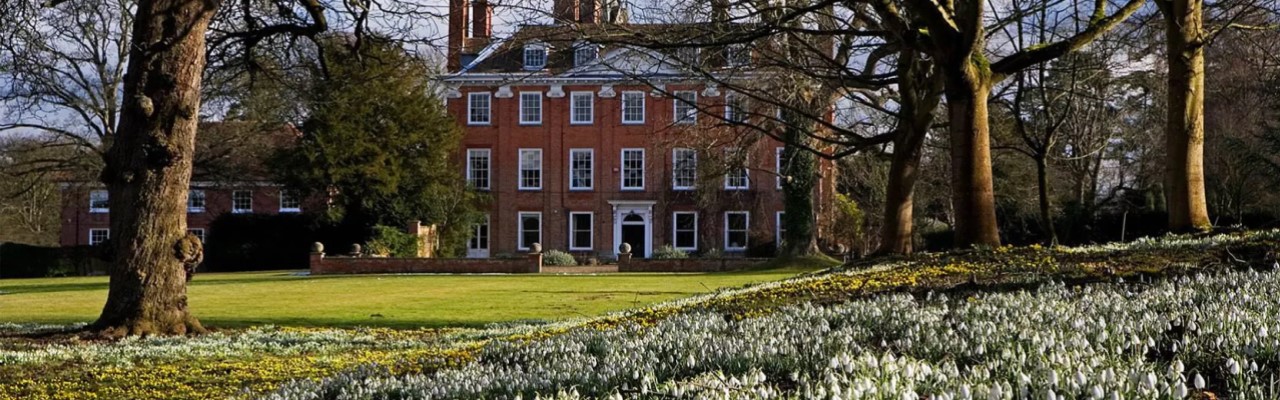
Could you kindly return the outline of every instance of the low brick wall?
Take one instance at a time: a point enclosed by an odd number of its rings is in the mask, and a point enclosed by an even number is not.
[[[699,258],[675,259],[633,259],[625,255],[620,255],[618,261],[618,272],[715,272],[744,270],[771,260],[767,258]]]
[[[402,273],[538,273],[542,270],[542,254],[530,254],[525,258],[503,259],[462,259],[428,258],[328,257],[322,254],[311,254],[310,271],[311,275]]]

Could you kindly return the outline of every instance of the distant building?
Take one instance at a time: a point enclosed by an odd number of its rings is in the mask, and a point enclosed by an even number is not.
[[[188,193],[188,208],[187,223],[189,232],[204,240],[213,221],[222,214],[261,214],[300,213],[307,207],[301,199],[269,180],[263,165],[263,158],[276,148],[296,140],[298,133],[294,128],[265,128],[258,124],[247,122],[207,122],[200,124],[195,155],[196,160],[191,187]],[[62,193],[60,245],[66,246],[95,245],[111,237],[108,205],[111,200],[104,185],[99,182],[63,182],[61,186]]]
[[[746,149],[710,148],[691,145],[699,137],[732,134],[725,123],[753,124],[761,117],[744,112],[744,99],[663,61],[676,57],[705,57],[690,49],[666,51],[593,43],[581,32],[617,29],[677,35],[687,24],[625,24],[625,10],[591,1],[556,0],[552,17],[567,24],[521,26],[508,39],[491,38],[491,9],[485,1],[451,0],[446,84],[448,109],[465,131],[459,156],[462,172],[470,185],[493,196],[486,222],[474,226],[468,256],[482,257],[527,251],[532,243],[574,253],[612,255],[623,241],[630,244],[636,257],[649,257],[658,246],[666,245],[692,252],[718,251],[738,255],[758,246],[775,246],[781,242],[783,209],[779,174],[782,144],[765,136]],[[740,68],[752,62],[750,46],[727,46],[723,54],[705,59],[726,67]],[[745,163],[707,177],[712,152],[747,154]],[[834,192],[834,165],[824,160],[816,204],[825,208]]]

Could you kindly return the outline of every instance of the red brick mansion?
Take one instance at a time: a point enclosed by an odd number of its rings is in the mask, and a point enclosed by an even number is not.
[[[662,24],[612,24],[618,11],[570,0],[556,0],[554,18],[576,24],[520,26],[509,38],[491,38],[491,8],[483,0],[469,5],[466,0],[451,0],[447,86],[448,109],[465,132],[459,156],[467,182],[493,198],[486,222],[475,226],[467,256],[482,257],[526,251],[533,244],[579,254],[612,255],[623,241],[632,245],[635,257],[649,257],[658,246],[667,245],[691,252],[717,251],[740,255],[749,249],[780,244],[784,216],[779,175],[781,143],[759,134],[759,140],[718,142],[703,139],[726,136],[725,121],[749,125],[761,113],[747,114],[734,94],[661,62],[664,57],[680,57],[679,51],[664,52],[594,43],[573,32],[624,26],[630,30],[664,31],[679,26]],[[834,190],[833,166],[825,162],[817,194],[820,216]],[[732,46],[721,62],[740,65],[750,62],[750,48]],[[709,166],[729,150],[744,155],[743,161],[723,169]]]

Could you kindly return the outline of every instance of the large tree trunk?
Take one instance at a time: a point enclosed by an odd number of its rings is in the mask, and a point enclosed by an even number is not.
[[[930,63],[922,59],[916,51],[908,48],[900,52],[899,59],[900,82],[899,87],[901,106],[900,110],[899,131],[893,145],[894,151],[887,182],[884,217],[881,232],[881,244],[877,254],[910,254],[913,250],[913,199],[915,185],[918,179],[919,165],[923,143],[934,121],[934,111],[940,102],[941,84]]]
[[[955,246],[960,248],[974,245],[997,246],[1001,244],[996,220],[990,151],[987,101],[992,84],[991,74],[989,68],[968,58],[944,67],[943,73],[946,77],[946,96],[949,116],[950,150],[952,161],[952,202],[955,214]]]
[[[1045,154],[1039,154],[1036,158],[1038,192],[1040,217],[1044,232],[1050,245],[1058,245],[1058,239],[1054,225],[1050,199],[1050,191],[1047,160]]]
[[[821,254],[816,237],[816,217],[814,203],[814,193],[820,178],[817,158],[814,153],[801,147],[813,143],[807,130],[814,125],[792,116],[790,111],[783,111],[784,121],[788,122],[784,132],[784,145],[781,155],[784,168],[781,173],[785,231],[779,257],[801,257]]]
[[[1168,69],[1168,113],[1166,123],[1166,137],[1165,190],[1169,230],[1177,232],[1205,230],[1210,228],[1205,191],[1203,158],[1204,136],[1203,104],[1204,98],[1204,38],[1202,0],[1161,0],[1161,10],[1165,13]]]
[[[141,1],[137,6],[131,51],[124,86],[124,103],[117,137],[109,151],[107,165],[101,176],[110,193],[112,267],[108,298],[101,315],[93,327],[109,335],[183,334],[204,331],[199,322],[188,312],[184,264],[199,259],[199,243],[186,236],[186,205],[200,100],[201,77],[205,64],[205,31],[217,6],[217,1],[173,0]]]

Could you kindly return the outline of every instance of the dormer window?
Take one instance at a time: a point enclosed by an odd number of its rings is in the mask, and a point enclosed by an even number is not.
[[[575,66],[583,66],[594,62],[597,60],[599,53],[599,49],[598,45],[583,41],[575,44],[574,61]]]
[[[751,60],[751,54],[749,45],[745,43],[734,43],[726,47],[726,57],[728,65],[734,67],[745,66],[749,64]]]
[[[548,48],[546,44],[542,43],[528,43],[524,49],[524,69],[529,70],[540,70],[546,67],[547,60],[547,52]]]
[[[695,65],[699,64],[699,48],[693,47],[683,47],[678,49],[677,48],[676,56],[677,60],[685,65]]]

